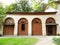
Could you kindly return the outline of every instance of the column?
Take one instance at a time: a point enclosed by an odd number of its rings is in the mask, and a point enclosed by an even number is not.
[[[3,35],[3,25],[2,25],[0,30],[0,34]]]
[[[57,24],[56,34],[60,34],[60,26],[58,25]]]
[[[14,36],[17,36],[18,30],[18,22],[15,22],[14,29]]]
[[[46,34],[46,26],[44,22],[42,22],[42,35],[45,36]]]
[[[32,24],[30,20],[28,23],[28,35],[31,36],[32,34]]]

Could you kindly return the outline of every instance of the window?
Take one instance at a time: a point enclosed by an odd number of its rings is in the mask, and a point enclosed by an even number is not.
[[[25,31],[25,24],[21,24],[21,30],[24,31]]]

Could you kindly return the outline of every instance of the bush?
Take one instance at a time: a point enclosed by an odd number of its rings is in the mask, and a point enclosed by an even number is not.
[[[60,36],[60,34],[56,34],[59,36]]]
[[[60,45],[60,38],[53,38],[53,42],[58,45]]]

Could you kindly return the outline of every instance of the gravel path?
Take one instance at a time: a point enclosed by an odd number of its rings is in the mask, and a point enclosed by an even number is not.
[[[54,37],[52,36],[53,37],[49,36],[42,36],[44,37],[40,37],[39,40],[35,45],[55,45],[57,44],[54,44],[52,38]]]

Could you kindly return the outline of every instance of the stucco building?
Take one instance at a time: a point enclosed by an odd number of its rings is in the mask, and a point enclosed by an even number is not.
[[[38,36],[43,35],[55,35],[60,34],[60,5],[59,3],[57,11],[51,12],[42,12],[38,13],[40,12],[36,13],[37,12],[27,13],[17,12],[15,13],[11,12],[7,13],[7,17],[5,19],[4,24],[1,30],[0,29],[0,34],[5,35],[16,35],[14,36],[20,35],[18,36],[24,35],[28,35],[26,36],[30,35],[29,36],[33,35],[31,36],[36,35],[40,35]]]

